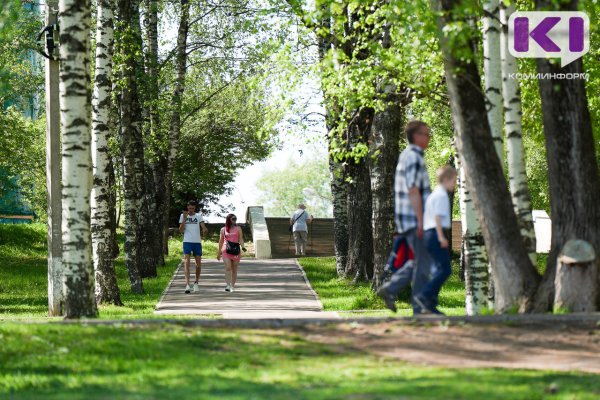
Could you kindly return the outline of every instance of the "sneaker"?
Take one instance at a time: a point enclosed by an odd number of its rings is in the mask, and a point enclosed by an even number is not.
[[[186,284],[185,293],[188,294],[191,292],[190,285],[188,284]]]
[[[195,293],[199,291],[199,287],[198,283],[194,283],[193,288],[193,292]]]
[[[377,295],[383,299],[387,308],[394,312],[398,312],[395,304],[395,297],[388,292],[386,288],[383,286],[377,291]]]
[[[233,292],[235,291],[235,287],[234,286],[230,286],[230,290],[228,291]]]
[[[415,302],[421,309],[421,313],[433,313],[433,312],[425,298],[420,295],[415,295],[413,298]]]
[[[230,292],[231,290],[231,289],[230,285],[226,285],[225,290],[226,292]]]

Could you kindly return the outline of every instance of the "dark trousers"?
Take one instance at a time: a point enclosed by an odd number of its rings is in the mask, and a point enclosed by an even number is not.
[[[415,257],[413,268],[403,268],[395,272],[387,283],[382,286],[392,295],[397,296],[401,290],[407,286],[410,281],[411,284],[413,297],[416,293],[420,293],[425,285],[428,281],[432,263],[431,259],[425,247],[425,242],[417,237],[415,228],[401,234],[408,240],[409,244],[413,250]],[[413,298],[412,303],[414,313],[417,314],[421,312],[421,308],[415,303]]]
[[[435,229],[430,229],[424,232],[424,240],[426,248],[433,261],[434,268],[433,269],[434,273],[430,281],[422,288],[420,295],[424,297],[430,305],[437,307],[438,301],[438,296],[442,286],[451,275],[451,261],[449,248],[441,248]]]

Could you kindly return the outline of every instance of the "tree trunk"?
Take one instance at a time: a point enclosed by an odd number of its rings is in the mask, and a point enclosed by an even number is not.
[[[136,73],[137,67],[136,53],[138,44],[135,38],[137,34],[134,30],[136,13],[134,9],[138,7],[138,0],[118,0],[120,30],[122,37],[118,42],[121,51],[120,55],[123,59],[121,96],[120,103],[120,112],[123,160],[123,175],[125,222],[125,262],[128,272],[132,293],[143,293],[143,287],[140,264],[139,245],[140,236],[139,229],[139,211],[141,207],[140,199],[143,194],[143,172],[140,168],[139,157],[141,148],[143,153],[141,129],[138,118],[140,111]]]
[[[536,265],[536,240],[532,214],[531,196],[527,181],[524,154],[524,147],[522,137],[522,114],[519,81],[515,78],[508,78],[512,74],[517,73],[516,59],[508,51],[508,20],[514,11],[514,4],[507,5],[501,1],[500,18],[502,27],[501,36],[501,51],[503,79],[502,83],[507,151],[509,186],[515,211],[517,215],[521,233],[532,264]]]
[[[62,240],[63,248],[62,259],[64,283],[65,318],[97,317],[97,309],[94,293],[94,278],[90,226],[90,195],[92,179],[92,163],[90,149],[91,141],[90,124],[91,106],[90,79],[90,39],[91,5],[89,0],[59,0],[60,44],[60,98],[62,141]]]
[[[582,79],[539,79],[549,179],[552,226],[552,249],[549,256],[545,275],[536,296],[536,311],[542,312],[550,309],[554,296],[554,286],[558,251],[571,239],[578,239],[590,242],[598,255],[600,248],[600,186],[593,134],[584,82]],[[578,59],[563,68],[547,59],[537,59],[538,72],[543,74],[568,73],[583,73],[582,59]],[[577,0],[562,4],[561,11],[577,10]],[[537,7],[546,9],[550,3],[537,1]]]
[[[486,108],[490,129],[498,157],[501,162],[502,167],[504,167],[503,125],[503,101],[501,89],[502,79],[500,44],[499,0],[483,0],[483,8],[484,14],[483,21],[483,57],[484,81]],[[488,305],[493,308],[495,290],[494,289],[494,280],[488,278]],[[488,275],[493,278],[491,270],[492,266],[488,263]]]
[[[180,18],[177,41],[177,48],[175,62],[176,78],[171,105],[171,117],[169,133],[169,149],[165,179],[166,184],[165,197],[165,205],[163,217],[164,227],[164,235],[168,237],[169,214],[172,191],[172,180],[174,164],[179,148],[179,142],[181,127],[181,114],[182,98],[185,88],[185,84],[187,57],[187,42],[189,26],[189,5],[187,1],[182,0]]]
[[[569,240],[562,249],[557,261],[557,267],[555,279],[555,286],[556,290],[554,302],[554,311],[565,310],[571,312],[594,312],[596,309],[597,287],[598,273],[596,263],[597,256],[591,244],[582,240]]]
[[[158,0],[144,0],[144,25],[146,34],[145,57],[146,72],[145,76],[147,97],[145,104],[149,115],[149,136],[148,141],[154,155],[146,171],[146,176],[152,176],[150,180],[146,179],[146,188],[150,213],[148,221],[149,228],[152,233],[150,239],[152,243],[151,247],[155,265],[165,265],[163,251],[164,247],[162,230],[164,210],[163,211],[165,189],[164,182],[164,172],[162,160],[167,157],[162,150],[165,139],[161,127],[159,109],[159,84],[158,61]]]
[[[112,56],[114,40],[113,19],[113,12],[114,6],[112,0],[99,0],[97,8],[95,81],[92,103],[92,158],[94,177],[91,198],[91,231],[96,283],[96,303],[108,303],[116,305],[122,305],[115,271],[111,239],[112,239],[110,201],[110,157],[108,143],[108,138],[110,131],[109,117],[111,104],[112,68]]]
[[[136,0],[135,5],[132,10],[131,27],[131,37],[137,50],[134,54],[135,68],[135,75],[137,82],[137,96],[133,107],[139,111],[132,115],[133,123],[140,128],[135,131],[135,172],[136,176],[135,180],[136,188],[139,198],[138,221],[137,225],[138,229],[137,252],[139,260],[139,270],[142,278],[157,276],[156,266],[157,261],[152,237],[155,229],[152,225],[153,220],[150,205],[152,201],[146,190],[147,186],[146,171],[147,164],[145,158],[146,148],[143,131],[144,122],[147,118],[148,110],[143,101],[148,95],[148,81],[144,75],[145,69],[144,65],[142,29],[140,23],[140,0]]]
[[[404,111],[400,96],[393,96],[391,94],[386,97],[390,104],[382,111],[374,114],[371,135],[369,154],[370,177],[371,181],[373,215],[372,217],[374,262],[373,289],[377,290],[383,282],[381,280],[387,260],[391,251],[392,243],[392,235],[394,231],[394,200],[393,189],[396,165],[399,152],[399,143],[402,133],[404,122]],[[395,88],[389,87],[383,90],[395,91]]]
[[[502,76],[500,46],[500,41],[499,0],[483,0],[483,8],[484,12],[483,23],[483,61],[484,75],[485,101],[488,119],[490,128],[496,151],[500,160],[503,160],[504,155],[503,142],[503,101],[501,89],[502,89]]]
[[[108,197],[109,205],[110,227],[110,249],[113,259],[119,256],[120,252],[117,235],[118,218],[117,217],[117,209],[118,201],[117,196],[118,190],[113,159],[110,157],[108,163],[108,176],[109,198]]]
[[[539,281],[539,276],[530,261],[521,239],[516,216],[513,209],[510,194],[505,180],[502,166],[495,148],[485,107],[485,98],[480,86],[474,82],[481,82],[473,54],[468,54],[473,45],[470,37],[468,47],[462,45],[460,49],[451,47],[451,42],[443,35],[465,34],[465,32],[443,32],[447,25],[457,23],[469,29],[460,13],[453,12],[454,8],[461,5],[462,1],[440,0],[432,0],[434,9],[442,12],[438,20],[441,43],[454,123],[457,131],[457,147],[466,179],[470,184],[479,221],[485,221],[482,225],[483,234],[492,266],[493,277],[495,284],[495,304],[497,312],[506,312],[512,309],[527,311],[531,305],[529,301]],[[461,53],[458,57],[457,50]]]
[[[354,282],[370,280],[373,276],[372,198],[370,177],[367,156],[359,157],[348,157],[347,162],[348,177],[352,180],[348,185],[348,258],[344,276],[353,277]],[[348,144],[353,148],[360,145],[368,146],[368,139],[374,114],[373,109],[362,108],[348,125]]]
[[[140,222],[140,241],[141,245],[139,250],[142,251],[141,273],[143,278],[157,277],[157,268],[160,249],[160,241],[157,242],[157,238],[163,238],[155,222],[157,222],[155,217],[156,213],[156,190],[152,173],[148,164],[146,164],[144,170],[143,181],[145,194],[142,200],[142,206],[140,212],[141,217]]]
[[[471,193],[466,183],[464,168],[460,164],[459,171],[459,201],[461,218],[462,236],[461,263],[464,270],[465,286],[466,295],[465,298],[466,315],[479,315],[488,305],[489,274],[487,254],[481,229],[473,204]]]
[[[348,249],[348,216],[347,212],[348,188],[345,180],[346,176],[345,167],[335,159],[332,152],[335,146],[335,130],[337,123],[338,114],[336,105],[332,100],[328,98],[327,91],[322,88],[326,118],[326,125],[328,133],[329,155],[329,166],[331,177],[331,187],[333,211],[334,223],[334,249],[336,261],[336,270],[338,276],[343,276],[347,265]],[[326,7],[322,6],[322,11],[324,15],[322,23],[325,33],[324,35],[317,35],[319,58],[322,63],[332,47],[332,44],[329,38],[330,22],[330,16]]]

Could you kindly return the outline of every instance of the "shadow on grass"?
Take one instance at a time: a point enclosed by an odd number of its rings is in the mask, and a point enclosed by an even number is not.
[[[558,389],[558,395],[551,398],[594,398],[600,388],[597,376],[587,374],[495,369],[446,369],[410,365],[399,361],[368,355],[348,346],[319,344],[290,331],[264,331],[199,329],[172,326],[154,327],[108,326],[0,325],[0,334],[4,343],[0,350],[0,397],[64,399],[146,398],[307,399],[355,398],[462,399],[527,399],[544,398],[549,385],[554,384]]]

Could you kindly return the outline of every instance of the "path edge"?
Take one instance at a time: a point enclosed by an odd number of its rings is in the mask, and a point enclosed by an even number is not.
[[[177,266],[177,267],[174,271],[169,283],[163,291],[159,300],[154,308],[154,312],[155,314],[158,310],[159,305],[162,303],[165,297],[173,283],[180,269],[183,265],[183,259]]]
[[[324,311],[324,308],[319,296],[313,288],[303,268],[299,262],[297,258],[293,258],[296,265],[299,269],[307,286],[315,298],[321,311]]]

